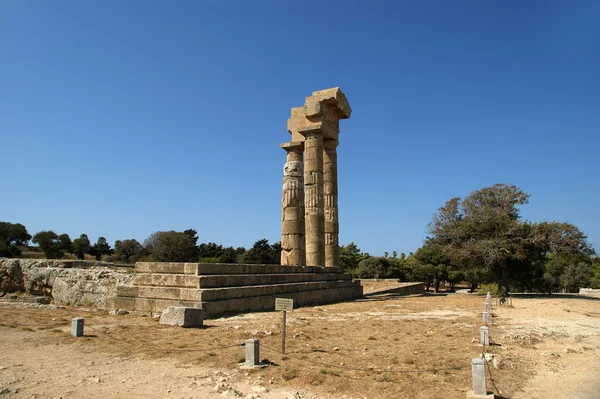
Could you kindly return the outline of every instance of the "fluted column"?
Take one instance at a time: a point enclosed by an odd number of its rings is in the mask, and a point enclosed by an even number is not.
[[[308,128],[299,132],[305,137],[304,146],[304,168],[305,202],[306,250],[306,266],[324,266],[325,262],[325,236],[323,182],[323,137],[320,129],[312,129]]]
[[[284,168],[284,173],[282,195],[282,212],[281,265],[289,265],[294,266],[306,264],[305,240],[305,223],[304,172],[302,152],[303,148],[303,143],[295,142],[290,142],[280,145],[287,152],[286,161]]]
[[[338,144],[337,140],[324,140],[323,165],[323,179],[324,201],[324,211],[325,255],[325,267],[339,267],[340,263],[339,242],[338,196],[337,159],[337,148]]]

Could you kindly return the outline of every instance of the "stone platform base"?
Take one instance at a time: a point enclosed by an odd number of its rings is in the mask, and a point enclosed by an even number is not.
[[[362,296],[362,288],[359,281],[352,281],[351,275],[344,274],[341,268],[330,268],[295,266],[223,264],[169,263],[140,262],[136,264],[133,286],[119,286],[112,307],[131,311],[152,312],[162,312],[165,308],[172,306],[204,309],[205,317],[250,311],[273,311],[276,297],[293,298],[295,307],[322,304],[345,300]]]

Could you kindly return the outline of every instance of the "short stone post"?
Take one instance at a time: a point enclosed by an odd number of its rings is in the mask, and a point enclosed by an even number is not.
[[[82,318],[74,318],[72,319],[71,332],[72,336],[77,337],[82,337],[84,334],[84,319]]]
[[[489,303],[490,302],[492,297],[491,294],[490,290],[489,289],[486,295],[486,299]]]
[[[484,312],[489,313],[491,313],[491,304],[492,303],[486,302],[484,306]]]
[[[471,362],[472,366],[472,385],[473,389],[467,392],[467,399],[488,398],[494,398],[493,394],[488,394],[486,384],[485,359],[479,358],[473,358]]]
[[[247,339],[245,346],[245,364],[248,366],[258,366],[260,362],[260,358],[259,339]]]
[[[485,346],[489,346],[489,327],[485,326],[481,326],[480,329],[480,343]]]
[[[483,315],[483,322],[486,326],[487,325],[491,324],[491,314],[488,312],[484,312]]]

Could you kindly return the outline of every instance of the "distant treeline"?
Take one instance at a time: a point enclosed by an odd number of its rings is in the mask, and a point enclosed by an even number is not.
[[[243,247],[225,247],[212,242],[197,244],[198,238],[196,230],[189,229],[182,232],[170,231],[164,231],[153,233],[142,244],[135,239],[116,240],[112,247],[104,237],[100,237],[93,245],[86,234],[82,234],[77,238],[73,239],[67,234],[59,234],[50,230],[41,231],[31,236],[24,225],[18,223],[0,222],[0,257],[7,257],[11,258],[30,255],[31,249],[28,245],[30,241],[38,247],[48,259],[61,259],[67,257],[79,259],[85,259],[89,257],[104,261],[131,264],[140,261],[181,262],[226,263],[271,264],[280,264],[280,243],[269,244],[268,240],[264,239],[259,240],[248,250]]]

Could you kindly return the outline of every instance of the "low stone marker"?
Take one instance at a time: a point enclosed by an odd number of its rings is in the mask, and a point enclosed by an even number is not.
[[[71,328],[71,332],[72,336],[77,337],[82,337],[84,334],[84,319],[82,318],[73,318],[72,321]]]
[[[491,304],[492,303],[486,302],[484,306],[484,312],[489,313],[491,313]]]
[[[260,366],[260,354],[259,339],[247,339],[245,346],[245,365],[250,366]]]
[[[483,326],[481,327],[480,328],[480,343],[485,346],[489,346],[489,329],[487,326]]]
[[[473,358],[471,362],[472,366],[472,385],[473,389],[468,391],[466,395],[467,399],[494,399],[494,393],[488,394],[486,384],[485,359],[479,358]]]
[[[488,312],[484,312],[482,313],[483,317],[483,322],[486,326],[487,325],[491,324],[491,314]]]
[[[181,307],[171,306],[168,307],[162,312],[159,323],[165,325],[178,326],[187,328],[194,327],[200,327],[203,325],[204,313],[204,309],[198,308]]]

